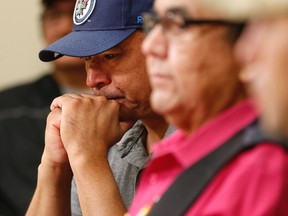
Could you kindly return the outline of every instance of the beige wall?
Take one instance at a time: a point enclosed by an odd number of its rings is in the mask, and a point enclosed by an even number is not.
[[[48,70],[50,65],[42,62],[38,59],[38,52],[44,45],[41,39],[41,29],[39,29],[39,16],[41,7],[40,0],[33,0],[23,1],[25,0],[7,1],[1,0],[0,5],[1,10],[0,17],[1,24],[0,27],[1,36],[0,45],[0,90],[7,87],[36,78]]]

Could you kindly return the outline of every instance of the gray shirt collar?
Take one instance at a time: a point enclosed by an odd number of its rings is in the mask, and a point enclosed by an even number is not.
[[[140,168],[142,168],[146,161],[148,160],[149,156],[145,147],[146,143],[147,133],[147,131],[142,121],[137,121],[130,130],[128,130],[122,138],[116,145],[121,157]],[[175,126],[169,125],[164,137],[168,136],[176,130]],[[134,156],[137,155],[137,157]]]

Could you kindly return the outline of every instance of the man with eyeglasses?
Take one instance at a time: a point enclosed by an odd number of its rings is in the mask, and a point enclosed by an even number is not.
[[[235,53],[237,58],[244,66],[241,77],[250,87],[251,91],[256,98],[257,104],[262,111],[261,119],[262,125],[269,133],[288,139],[288,117],[287,113],[288,107],[288,100],[287,87],[288,75],[287,71],[288,65],[288,45],[287,41],[288,31],[288,1],[284,0],[252,0],[254,1],[244,0],[230,1],[220,0],[216,5],[214,1],[209,1],[209,7],[219,10],[228,20],[243,20],[249,22],[235,48]]]
[[[287,154],[282,146],[259,129],[257,121],[260,112],[253,107],[253,101],[246,92],[244,86],[239,79],[240,67],[233,57],[233,46],[243,26],[241,22],[222,20],[220,15],[207,9],[198,0],[156,0],[154,4],[154,12],[146,14],[144,18],[144,26],[147,36],[142,46],[142,50],[147,59],[147,67],[152,87],[151,104],[154,110],[180,129],[172,135],[154,146],[151,160],[141,176],[134,201],[129,211],[129,215],[192,215],[221,215],[246,216],[267,215],[272,216],[288,214],[287,198],[288,186]]]

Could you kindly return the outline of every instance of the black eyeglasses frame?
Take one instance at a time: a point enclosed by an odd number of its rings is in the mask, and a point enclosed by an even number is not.
[[[180,15],[183,19],[183,24],[179,26],[182,30],[192,25],[222,25],[234,27],[240,27],[246,24],[244,23],[246,22],[240,22],[228,20],[220,19],[194,19],[189,18],[183,14],[177,13],[178,12],[169,11],[166,15],[166,17],[161,17],[154,11],[149,11],[151,12],[147,12],[143,13],[144,22],[143,23],[143,28],[146,35],[153,30],[152,29],[158,24],[162,22],[160,21],[164,19],[168,19],[172,20],[171,16],[172,18],[176,13],[178,17]],[[147,26],[147,18],[150,22],[153,20],[152,26],[148,27]],[[169,15],[170,13],[170,17],[169,19]]]

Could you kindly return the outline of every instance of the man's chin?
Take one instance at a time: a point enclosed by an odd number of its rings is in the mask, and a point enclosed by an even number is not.
[[[119,121],[122,122],[135,122],[139,119],[131,118],[131,116],[121,115],[120,115],[119,117]]]
[[[137,114],[133,111],[135,110],[129,107],[129,109],[127,106],[120,104],[119,113],[119,120],[122,122],[130,121],[135,122],[138,120],[139,120],[139,116],[137,116]]]

